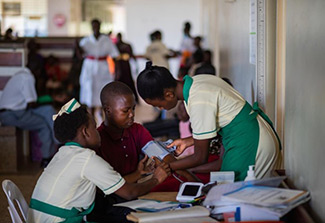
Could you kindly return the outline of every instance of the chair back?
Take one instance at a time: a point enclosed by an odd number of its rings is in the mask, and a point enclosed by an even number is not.
[[[9,206],[8,207],[9,212],[12,220],[15,223],[21,223],[26,222],[27,218],[28,209],[29,209],[28,205],[26,201],[18,187],[10,180],[5,180],[2,182],[2,186],[3,190],[7,197]],[[20,211],[20,213],[23,219],[22,220],[20,216],[19,214]],[[18,207],[19,208],[19,212],[18,211]]]

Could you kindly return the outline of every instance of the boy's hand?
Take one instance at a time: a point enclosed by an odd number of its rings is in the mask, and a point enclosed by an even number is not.
[[[155,162],[152,159],[151,161],[148,165],[147,163],[148,161],[148,157],[146,154],[145,157],[138,163],[137,170],[141,176],[142,175],[152,173],[154,169]]]
[[[160,161],[157,157],[154,157],[155,162],[156,164],[156,168],[154,172],[154,176],[152,177],[156,178],[159,184],[163,182],[167,177],[168,176],[169,176],[171,172],[170,168],[168,164]]]
[[[175,140],[166,147],[169,148],[173,148],[171,147],[176,146],[176,150],[174,152],[175,155],[178,156],[183,153],[186,148],[193,145],[194,143],[194,141],[192,137],[186,137],[188,138],[183,138]]]

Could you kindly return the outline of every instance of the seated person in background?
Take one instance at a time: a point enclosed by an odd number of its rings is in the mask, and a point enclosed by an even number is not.
[[[29,68],[24,68],[11,77],[7,83],[0,98],[0,121],[3,126],[15,126],[19,128],[37,132],[39,140],[41,141],[41,147],[42,159],[41,166],[45,168],[55,151],[56,153],[56,140],[54,136],[52,115],[56,112],[51,105],[38,106],[37,102],[37,95],[35,85],[35,79]]]
[[[203,57],[203,52],[202,50],[198,50],[194,52],[192,56],[192,63],[191,63],[188,71],[188,75],[192,77],[196,74],[195,73],[196,69],[202,66],[204,55]]]
[[[212,64],[212,52],[209,50],[205,50],[203,53],[203,61],[199,67],[197,67],[194,73],[194,75],[203,74],[207,74],[216,75],[216,71],[214,66]]]
[[[140,157],[143,155],[140,149],[153,139],[147,129],[138,123],[134,123],[135,98],[131,89],[124,83],[115,81],[108,84],[101,90],[101,100],[105,115],[105,120],[98,128],[102,142],[101,146],[95,149],[96,153],[109,163],[112,167],[124,177],[127,182],[136,182],[141,178],[143,173],[138,165],[139,161],[142,166]],[[197,178],[186,170],[177,171],[177,173],[186,178],[187,181],[198,181]],[[169,155],[165,157],[164,162],[168,163],[177,159],[173,156]],[[176,186],[172,185],[176,192],[179,188],[179,184]]]
[[[87,221],[126,222],[125,216],[132,210],[124,207],[115,207],[103,205],[100,200],[95,202],[96,186],[107,195],[114,193],[128,200],[133,199],[150,191],[150,189],[163,181],[170,172],[167,164],[163,163],[157,165],[152,178],[141,184],[130,184],[106,162],[101,158],[92,150],[100,146],[101,139],[96,129],[96,124],[94,119],[87,111],[86,107],[81,106],[74,98],[63,106],[57,115],[53,116],[55,135],[60,142],[64,144],[53,158],[38,180],[31,198],[30,207],[28,215],[28,222],[83,222],[85,215],[92,213],[87,217]]]
[[[7,41],[13,40],[16,38],[13,36],[13,32],[12,28],[9,28],[5,31],[4,40],[9,40]]]
[[[49,55],[46,60],[45,65],[45,69],[49,80],[52,80],[53,82],[57,81],[59,82],[63,81],[66,77],[66,75],[65,71],[60,68],[59,60],[56,56],[52,55]]]

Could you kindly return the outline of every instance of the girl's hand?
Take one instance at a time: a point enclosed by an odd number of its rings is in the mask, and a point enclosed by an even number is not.
[[[152,173],[154,169],[155,162],[151,160],[152,161],[148,164],[147,165],[148,159],[149,159],[147,155],[145,155],[145,157],[138,163],[137,170],[141,176],[142,175]]]
[[[194,141],[192,137],[188,137],[186,138],[178,139],[173,141],[172,143],[167,146],[167,148],[172,148],[170,147],[176,146],[176,150],[174,152],[176,156],[178,156],[183,153],[186,148],[193,145],[194,143]]]

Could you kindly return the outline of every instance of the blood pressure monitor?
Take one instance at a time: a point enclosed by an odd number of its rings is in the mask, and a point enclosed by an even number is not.
[[[164,157],[173,152],[176,148],[176,147],[172,149],[167,149],[167,145],[173,141],[159,142],[161,141],[150,141],[142,148],[142,152],[147,155],[150,158],[154,156],[158,158],[158,159],[162,161],[164,158]]]
[[[203,183],[195,182],[186,182],[182,184],[176,197],[176,200],[180,202],[186,202],[194,200],[194,198],[195,198],[201,195],[201,192],[204,185]]]

